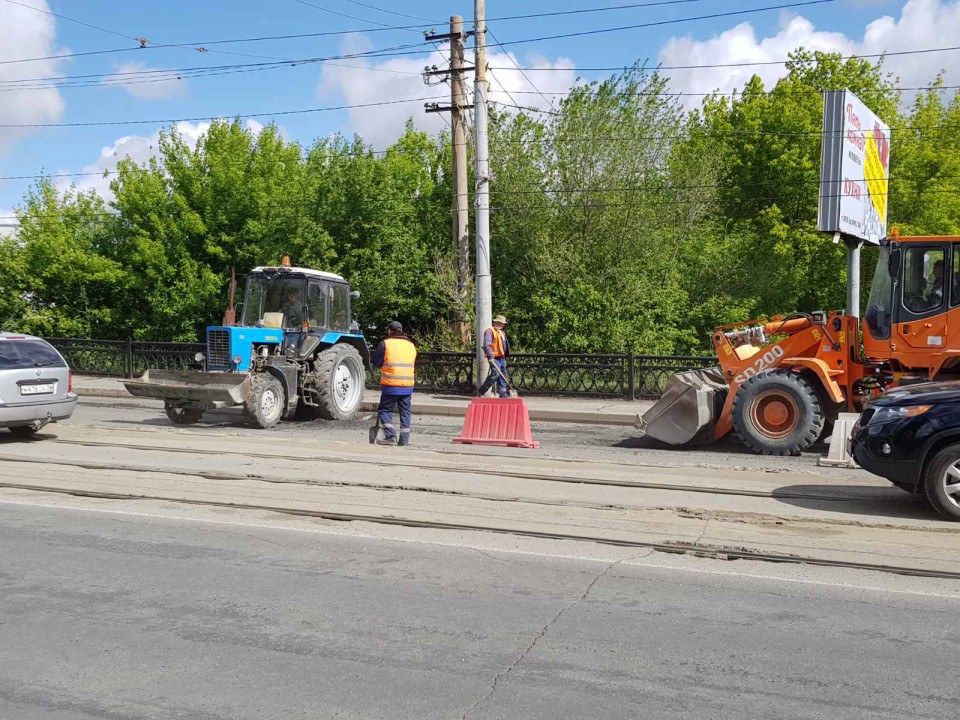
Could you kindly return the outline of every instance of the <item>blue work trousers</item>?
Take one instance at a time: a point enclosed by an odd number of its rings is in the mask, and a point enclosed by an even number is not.
[[[395,395],[382,393],[380,399],[378,410],[379,421],[384,433],[384,439],[396,438],[398,434],[393,423],[393,415],[395,407],[399,412],[400,426],[398,445],[405,445],[409,443],[411,424],[411,401],[412,395]]]
[[[509,394],[506,380],[503,378],[507,377],[507,367],[505,358],[499,358],[488,361],[492,364],[496,364],[504,376],[502,378],[493,368],[489,368],[487,377],[477,393],[482,397],[496,382],[498,385],[499,396],[502,398],[508,398]]]

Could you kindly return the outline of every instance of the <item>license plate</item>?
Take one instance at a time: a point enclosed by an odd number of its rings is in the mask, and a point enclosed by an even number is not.
[[[56,384],[54,383],[44,383],[40,384],[24,385],[20,386],[20,396],[44,394],[51,394],[55,392]]]

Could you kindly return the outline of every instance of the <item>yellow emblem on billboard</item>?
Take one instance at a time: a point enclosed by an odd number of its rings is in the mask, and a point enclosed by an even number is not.
[[[869,193],[870,199],[880,218],[886,218],[886,212],[888,185],[888,178],[880,154],[875,133],[866,131],[865,136],[866,142],[864,162],[864,175]],[[880,138],[884,139],[881,133]]]

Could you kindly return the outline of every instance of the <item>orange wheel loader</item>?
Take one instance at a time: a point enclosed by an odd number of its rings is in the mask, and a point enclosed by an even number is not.
[[[670,444],[701,444],[718,440],[733,430],[748,448],[766,455],[795,455],[810,447],[830,426],[840,412],[858,412],[866,398],[892,386],[937,379],[960,379],[960,236],[930,236],[900,237],[894,233],[882,245],[863,320],[838,312],[803,313],[718,327],[711,337],[720,363],[718,368],[681,373],[671,378],[660,401],[636,421],[641,433]]]

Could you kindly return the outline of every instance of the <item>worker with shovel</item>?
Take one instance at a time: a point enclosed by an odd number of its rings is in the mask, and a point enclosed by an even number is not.
[[[504,329],[507,319],[502,315],[497,315],[492,322],[492,327],[485,330],[483,346],[485,355],[490,365],[487,377],[478,390],[477,395],[481,397],[492,387],[495,381],[498,385],[499,397],[504,398],[510,397],[508,384],[506,359],[510,353],[510,345]]]

